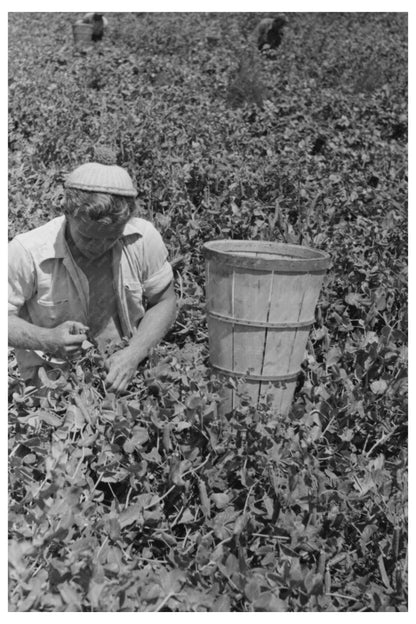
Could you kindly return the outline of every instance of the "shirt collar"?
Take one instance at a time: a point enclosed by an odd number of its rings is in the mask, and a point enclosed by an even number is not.
[[[47,239],[43,241],[40,251],[43,260],[54,258],[64,258],[70,255],[69,249],[65,238],[66,220],[64,215],[53,220],[56,224],[56,231],[55,236],[47,236]],[[142,219],[133,216],[126,224],[121,237],[124,238],[133,235],[143,236],[143,228]]]

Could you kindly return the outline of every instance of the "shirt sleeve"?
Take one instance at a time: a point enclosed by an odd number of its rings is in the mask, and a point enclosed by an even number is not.
[[[143,289],[145,296],[149,299],[161,292],[169,285],[173,278],[173,273],[172,268],[168,260],[168,252],[160,234],[153,225],[149,224],[149,226],[146,230],[143,241],[143,271],[142,275],[143,283]]]
[[[10,314],[18,314],[25,302],[31,299],[36,289],[36,277],[33,259],[27,250],[23,247],[19,241],[15,238],[9,243],[8,254],[8,308]]]

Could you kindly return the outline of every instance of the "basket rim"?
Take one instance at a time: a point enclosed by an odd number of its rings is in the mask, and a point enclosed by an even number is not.
[[[203,252],[207,260],[212,260],[224,265],[261,270],[272,270],[298,272],[325,271],[331,263],[331,256],[326,252],[301,245],[288,244],[272,241],[260,241],[225,239],[220,239],[205,242],[203,246]],[[259,257],[252,254],[263,254]]]

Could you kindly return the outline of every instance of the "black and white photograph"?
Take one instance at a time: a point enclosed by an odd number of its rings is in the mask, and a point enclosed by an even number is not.
[[[85,5],[102,12],[65,11],[7,10],[8,195],[8,417],[7,426],[8,612],[232,613],[408,612],[408,11],[399,2],[348,11],[348,3],[299,11],[293,3],[192,6],[136,3],[141,12],[113,12],[111,3]]]

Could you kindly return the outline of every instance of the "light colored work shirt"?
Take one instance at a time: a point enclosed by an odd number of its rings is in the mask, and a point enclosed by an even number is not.
[[[65,237],[66,219],[62,215],[33,230],[16,236],[9,244],[9,314],[15,314],[35,325],[51,329],[68,320],[88,324],[90,294],[88,278],[74,261]],[[168,286],[173,276],[171,265],[167,260],[168,252],[159,233],[150,222],[133,216],[126,225],[122,235],[112,248],[112,277],[121,332],[127,338],[131,338],[145,312],[145,300],[150,299]],[[16,349],[16,357],[22,377],[28,380],[44,361],[38,354],[31,350]]]

